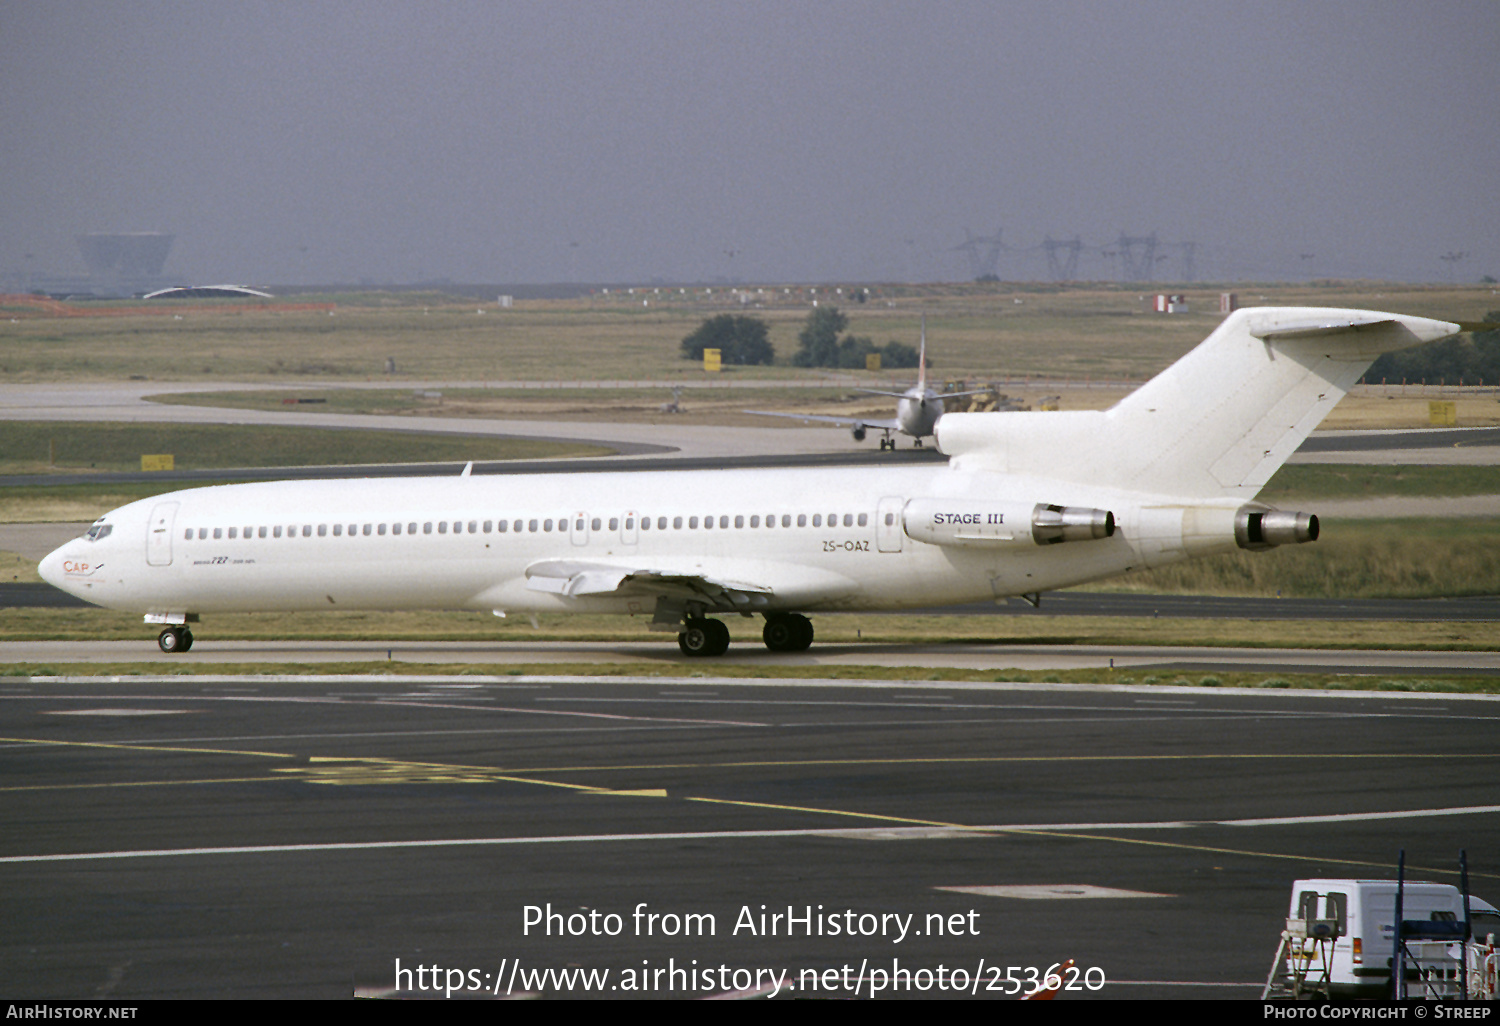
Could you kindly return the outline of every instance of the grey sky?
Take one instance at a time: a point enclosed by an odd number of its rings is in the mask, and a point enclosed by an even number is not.
[[[1105,244],[1123,232],[1195,243],[1198,278],[1333,275],[1447,281],[1440,253],[1467,252],[1458,279],[1500,274],[1500,4],[1493,2],[1232,2],[580,2],[47,2],[0,0],[0,272],[83,273],[73,236],[86,231],[175,231],[169,275],[194,282],[467,281],[820,280],[967,279],[971,268],[955,247],[970,228],[1025,251],[1049,235]],[[1001,276],[1046,277],[1046,260],[1034,251],[1003,254]],[[1087,277],[1114,276],[1097,254],[1080,266]]]

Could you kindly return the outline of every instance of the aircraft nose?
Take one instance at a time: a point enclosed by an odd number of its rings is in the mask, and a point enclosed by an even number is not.
[[[62,588],[64,583],[64,574],[62,568],[62,564],[64,560],[63,550],[64,546],[54,550],[42,559],[38,566],[38,573],[46,582],[56,587]]]

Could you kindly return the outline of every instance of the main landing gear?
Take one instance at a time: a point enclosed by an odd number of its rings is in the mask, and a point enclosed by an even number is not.
[[[192,647],[193,635],[185,625],[165,628],[158,637],[158,645],[164,653],[176,653],[188,651]]]
[[[691,657],[707,657],[723,655],[727,650],[730,640],[729,630],[721,620],[689,616],[678,636],[679,647],[684,654]],[[814,633],[812,622],[802,614],[768,613],[762,637],[768,650],[778,652],[798,652],[807,650],[813,641]]]

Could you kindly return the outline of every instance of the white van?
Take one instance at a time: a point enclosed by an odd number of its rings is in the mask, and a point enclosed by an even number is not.
[[[1394,950],[1396,880],[1306,879],[1293,882],[1288,919],[1337,923],[1337,938],[1331,945],[1330,989],[1333,996],[1381,998],[1390,995],[1390,968]],[[1464,914],[1463,896],[1456,886],[1411,880],[1404,885],[1402,918],[1406,921],[1461,922]],[[1455,979],[1463,955],[1454,941],[1408,941],[1407,948],[1424,969]],[[1489,903],[1469,895],[1470,925],[1474,941],[1483,944],[1490,933],[1500,942],[1500,911]],[[1303,943],[1301,965],[1307,965],[1309,981],[1322,975],[1320,958],[1313,940]],[[1407,976],[1414,997],[1416,967],[1409,965]]]

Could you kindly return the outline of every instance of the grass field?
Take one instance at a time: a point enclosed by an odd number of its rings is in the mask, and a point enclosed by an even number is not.
[[[1500,623],[1418,622],[1403,624],[1397,633],[1384,621],[1297,621],[1253,622],[1135,617],[1090,617],[1006,616],[1003,612],[993,615],[817,614],[818,643],[993,643],[1002,661],[1004,644],[1233,646],[1480,651],[1500,649]],[[647,633],[648,617],[540,614],[535,628],[526,615],[497,618],[488,613],[450,611],[413,613],[353,612],[223,614],[210,617],[193,630],[201,638],[248,640],[300,639],[385,642],[477,641],[494,643],[552,641],[656,641],[665,660],[680,661],[673,635]],[[93,608],[35,609],[9,609],[0,625],[0,640],[141,640],[153,643],[158,629],[143,625],[140,616]],[[760,621],[727,620],[740,645],[760,647]]]
[[[129,424],[0,421],[0,475],[28,475],[85,470],[108,471],[140,471],[142,454],[173,454],[176,469],[184,470],[525,459],[611,455],[611,449],[579,443],[385,431],[235,425]]]
[[[332,383],[384,379],[388,359],[402,378],[437,381],[702,379],[703,371],[679,357],[679,343],[704,317],[732,310],[765,318],[778,356],[777,367],[730,370],[725,375],[806,377],[810,372],[788,367],[798,332],[814,301],[837,304],[849,317],[851,334],[914,344],[925,312],[930,352],[938,375],[992,377],[1009,374],[1144,379],[1190,348],[1216,327],[1218,287],[1157,284],[1145,287],[996,285],[875,286],[864,304],[826,288],[748,288],[744,304],[729,290],[638,290],[571,300],[524,300],[509,309],[431,294],[317,296],[335,304],[333,311],[280,311],[181,304],[171,318],[154,311],[95,317],[9,317],[0,322],[0,374],[10,381],[246,381]],[[1442,287],[1353,282],[1290,286],[1235,286],[1242,304],[1352,306],[1476,321],[1498,304],[1488,287]],[[1157,290],[1186,293],[1194,312],[1168,317],[1141,313],[1140,296]]]

